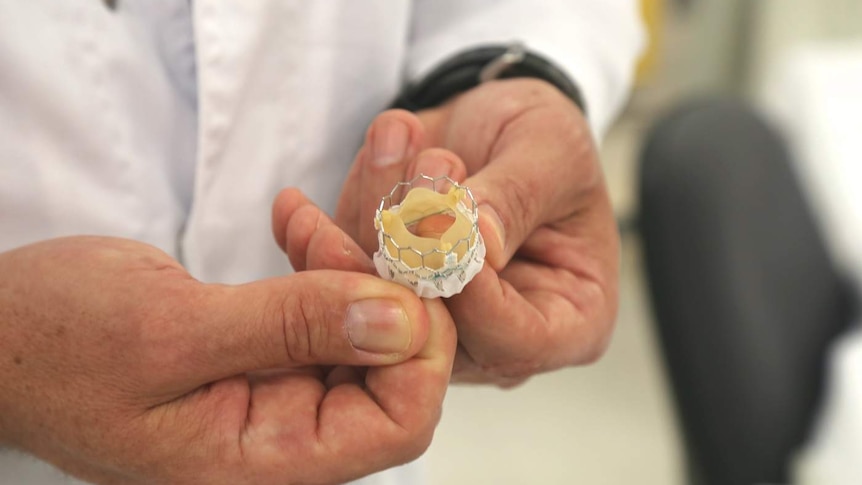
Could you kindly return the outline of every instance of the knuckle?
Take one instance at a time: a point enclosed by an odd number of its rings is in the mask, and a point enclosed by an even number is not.
[[[534,78],[519,79],[526,99],[530,101],[532,106],[539,106],[556,103],[565,98],[558,88],[543,80]]]
[[[407,448],[406,462],[414,461],[424,454],[430,446],[433,438],[434,431],[434,427],[431,427],[418,435],[413,441],[413,446]]]
[[[486,376],[491,377],[491,381],[499,383],[504,383],[512,381],[523,381],[543,371],[543,366],[539,361],[529,360],[519,361],[499,362],[492,364],[482,366]]]
[[[605,354],[609,346],[611,331],[605,331],[597,327],[593,332],[592,336],[587,343],[578,349],[578,354],[574,360],[573,365],[590,365],[599,361]]]
[[[579,343],[572,346],[574,355],[569,364],[574,365],[588,365],[597,362],[605,353],[609,346],[617,317],[617,292],[613,288],[594,282],[580,285],[581,298],[590,303],[584,306],[586,310],[583,314],[583,324],[577,326],[581,328],[580,337],[572,340]]]
[[[529,177],[513,180],[511,189],[512,198],[524,221],[534,221],[538,219],[540,210],[538,192],[541,188],[537,180]]]
[[[412,461],[422,456],[432,443],[433,436],[442,416],[442,402],[431,403],[427,402],[414,410],[410,417],[397,421],[393,421],[386,436],[380,444],[385,452],[389,457],[390,466],[398,465]]]
[[[391,444],[391,448],[396,454],[394,458],[398,465],[410,462],[418,458],[424,454],[430,446],[432,441],[437,420],[429,420],[429,422],[423,424],[412,430],[403,430],[399,437]]]
[[[506,194],[502,199],[502,207],[498,208],[498,213],[506,230],[515,234],[527,235],[530,231],[540,220],[542,209],[539,194],[541,189],[539,181],[534,177],[510,177],[501,193]]]
[[[314,363],[320,358],[328,338],[327,325],[325,325],[325,306],[317,303],[315,295],[310,291],[303,289],[289,296],[280,298],[276,307],[276,320],[280,323],[282,330],[284,351],[287,362],[300,363]]]
[[[481,345],[476,348],[471,349],[471,355],[479,371],[486,381],[503,384],[511,382],[521,382],[536,374],[549,370],[553,368],[547,360],[550,353],[561,346],[556,337],[545,322],[529,319],[525,319],[515,322],[509,322],[508,330],[513,337],[504,341],[497,341],[496,345]]]
[[[561,99],[566,100],[565,96],[555,87],[544,80],[532,78],[519,78],[497,81],[488,84],[495,92],[488,93],[500,101],[497,105],[503,114],[508,114],[512,117],[531,109],[559,103]]]
[[[137,347],[137,358],[128,360],[136,363],[136,367],[141,371],[138,377],[144,385],[155,385],[155,381],[174,374],[186,368],[190,363],[194,350],[185,333],[185,329],[194,318],[188,308],[195,306],[193,292],[183,292],[172,298],[163,298],[161,304],[147,306],[135,312],[137,316],[128,319],[134,329],[127,334],[138,339],[137,346],[129,341],[115,347],[126,354]]]
[[[591,365],[598,362],[604,355],[607,349],[607,344],[603,344],[590,345],[577,361],[575,365]]]
[[[309,204],[298,209],[294,215],[289,228],[292,236],[298,234],[309,237],[314,231],[320,227],[322,220],[322,212],[316,206]]]

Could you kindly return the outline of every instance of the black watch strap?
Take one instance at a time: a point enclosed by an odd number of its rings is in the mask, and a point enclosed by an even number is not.
[[[453,96],[470,89],[488,80],[528,77],[541,79],[555,86],[568,97],[586,114],[587,108],[577,85],[559,68],[550,61],[535,53],[527,51],[521,43],[505,46],[487,46],[461,52],[440,65],[422,80],[405,88],[391,107],[415,111],[438,106]]]

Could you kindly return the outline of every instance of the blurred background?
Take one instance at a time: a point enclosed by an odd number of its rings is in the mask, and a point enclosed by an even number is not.
[[[810,438],[823,395],[829,348],[855,316],[848,278],[860,234],[840,213],[859,206],[853,180],[861,180],[862,140],[862,0],[642,0],[642,10],[651,35],[631,102],[602,145],[603,158],[623,237],[621,303],[615,338],[600,363],[538,377],[513,390],[454,387],[448,396],[441,425],[428,455],[433,484],[634,484],[647,485],[789,483],[793,460],[800,446]]]

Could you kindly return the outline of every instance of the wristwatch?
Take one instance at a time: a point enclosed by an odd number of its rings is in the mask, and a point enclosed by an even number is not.
[[[464,51],[444,62],[423,79],[406,87],[393,103],[391,107],[415,111],[438,106],[453,96],[491,80],[528,77],[541,79],[553,85],[574,102],[586,116],[587,109],[579,88],[564,72],[550,61],[540,55],[528,50],[521,42],[503,46],[486,46]]]

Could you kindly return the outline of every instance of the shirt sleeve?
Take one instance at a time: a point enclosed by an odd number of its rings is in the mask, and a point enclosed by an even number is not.
[[[548,58],[564,70],[579,87],[585,99],[594,136],[600,140],[625,103],[631,87],[635,63],[643,45],[644,36],[638,1],[631,0],[414,0],[406,70],[408,82],[420,79],[441,62],[461,51],[482,45],[521,41],[531,50]]]

